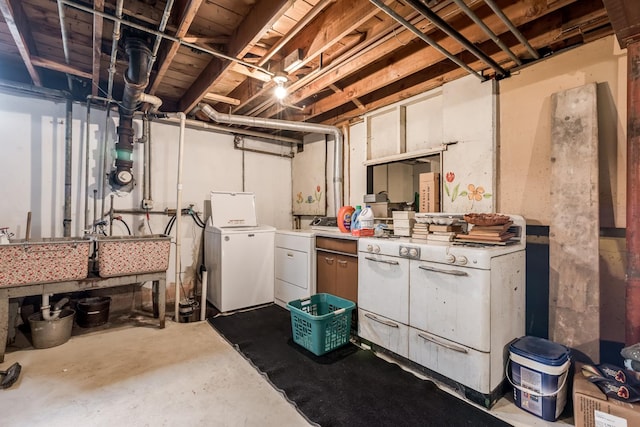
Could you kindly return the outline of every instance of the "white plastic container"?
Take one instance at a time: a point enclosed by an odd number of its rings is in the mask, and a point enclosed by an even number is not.
[[[513,393],[515,404],[522,409],[548,421],[555,421],[563,411],[567,400],[568,374],[571,363],[569,355],[570,351],[566,346],[541,338],[530,336],[525,336],[512,343],[509,348],[511,367],[511,372],[507,371],[507,377],[514,388]]]
[[[374,227],[374,217],[373,210],[369,207],[367,207],[363,209],[362,210],[358,218],[359,218],[360,225],[360,229],[373,229]]]

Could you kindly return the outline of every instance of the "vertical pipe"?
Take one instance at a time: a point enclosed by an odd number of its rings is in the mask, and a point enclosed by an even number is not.
[[[65,176],[64,207],[64,216],[63,223],[64,237],[71,237],[71,202],[72,180],[72,111],[73,105],[71,99],[67,99],[66,104],[65,144]]]
[[[90,151],[90,119],[91,101],[89,97],[87,97],[86,127],[85,155],[85,198],[84,209],[85,213],[84,218],[84,230],[89,230],[89,210],[88,206],[89,200],[89,173]]]
[[[177,183],[176,190],[177,190],[176,207],[176,238],[175,261],[175,318],[175,322],[179,322],[180,281],[181,259],[180,253],[181,249],[181,219],[182,189],[182,169],[184,146],[184,133],[185,131],[186,115],[182,112],[177,113],[180,123],[180,130],[178,156]]]
[[[99,186],[100,190],[101,204],[101,208],[100,210],[101,214],[100,218],[104,217],[105,213],[105,195],[104,191],[105,187],[105,180],[107,173],[108,166],[107,163],[107,142],[108,126],[111,112],[111,108],[108,108],[105,120],[104,132],[103,136],[102,157],[102,170],[100,174]]]
[[[97,229],[97,203],[97,196],[98,190],[94,188],[93,192],[94,196],[94,215],[93,222],[91,230],[92,233],[95,233]]]
[[[115,14],[118,20],[114,21],[114,26],[112,38],[112,47],[110,59],[110,65],[108,71],[109,72],[108,87],[107,97],[111,100],[113,88],[113,82],[116,71],[117,48],[120,37],[120,29],[121,25],[120,20],[122,18],[123,8],[123,4],[124,0],[118,0],[116,5],[116,9]]]
[[[640,42],[636,42],[627,46],[628,65],[627,86],[628,97],[627,102],[628,113],[627,130],[627,201],[626,226],[627,261],[626,288],[626,344],[630,345],[640,342],[640,178],[638,174],[640,167]]]
[[[206,320],[207,293],[208,279],[208,273],[206,269],[202,270],[201,282],[202,280],[201,287],[201,293],[200,310],[201,308],[200,316],[200,320]]]

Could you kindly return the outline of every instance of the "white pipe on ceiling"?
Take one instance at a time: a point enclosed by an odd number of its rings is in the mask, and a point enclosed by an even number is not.
[[[339,128],[334,126],[303,122],[298,122],[257,117],[249,117],[245,116],[220,113],[207,104],[201,103],[197,105],[205,114],[218,123],[222,123],[274,129],[288,130],[300,132],[316,133],[334,136],[334,169],[333,174],[334,202],[336,215],[343,203],[343,150],[344,141],[343,135]]]

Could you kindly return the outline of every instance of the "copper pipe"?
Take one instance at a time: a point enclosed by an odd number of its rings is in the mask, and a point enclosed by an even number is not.
[[[627,195],[626,230],[627,258],[626,291],[626,344],[630,345],[640,342],[640,176],[638,172],[640,168],[640,41],[627,45],[628,68],[627,81],[627,108],[628,112],[627,127]]]

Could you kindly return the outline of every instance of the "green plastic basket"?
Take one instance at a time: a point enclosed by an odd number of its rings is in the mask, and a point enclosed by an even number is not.
[[[349,342],[351,323],[351,313],[355,307],[355,303],[351,301],[330,294],[320,293],[304,299],[294,300],[288,303],[287,306],[291,312],[292,330],[294,342],[318,356],[325,354]]]

